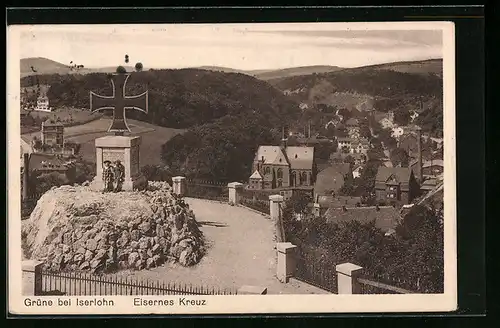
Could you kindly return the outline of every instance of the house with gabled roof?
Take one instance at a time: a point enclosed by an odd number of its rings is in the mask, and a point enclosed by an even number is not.
[[[419,186],[415,177],[412,169],[407,167],[389,167],[379,166],[375,181],[375,192],[377,201],[389,204],[399,204],[397,205],[409,204],[419,193]]]

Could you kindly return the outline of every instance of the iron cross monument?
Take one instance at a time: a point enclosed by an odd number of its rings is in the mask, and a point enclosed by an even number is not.
[[[125,109],[133,109],[148,113],[148,91],[136,96],[126,96],[125,91],[126,83],[131,74],[113,74],[111,77],[111,82],[113,90],[113,96],[102,96],[90,91],[90,108],[92,112],[95,112],[107,109],[113,109],[113,119],[111,125],[108,130],[108,132],[113,132],[117,135],[121,135],[125,132],[131,132],[126,121]]]
[[[125,132],[131,132],[126,120],[126,109],[133,109],[148,113],[148,90],[139,95],[131,96],[126,96],[125,91],[126,83],[131,74],[113,74],[111,77],[111,82],[113,89],[113,96],[102,96],[90,91],[90,110],[93,112],[109,109],[113,109],[113,118],[108,131],[115,134],[102,137],[95,140],[96,154],[96,170],[97,174],[91,184],[93,190],[99,191],[104,189],[104,184],[102,175],[104,162],[109,161],[113,164],[119,161],[125,168],[124,181],[121,189],[125,191],[140,190],[146,188],[147,182],[140,172],[139,150],[141,142],[141,136],[124,135]]]

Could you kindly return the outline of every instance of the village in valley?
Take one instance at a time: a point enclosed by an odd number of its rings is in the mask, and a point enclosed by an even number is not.
[[[71,272],[173,282],[185,293],[184,284],[206,284],[218,291],[234,288],[234,293],[345,293],[336,275],[363,269],[365,286],[350,293],[443,293],[444,159],[442,85],[442,58],[361,66],[353,68],[316,67],[266,71],[235,71],[213,66],[178,69],[149,69],[147,61],[133,60],[126,53],[115,67],[94,70],[82,65],[58,63],[45,58],[21,59],[21,109],[21,210],[24,258],[39,261],[46,272],[43,282],[64,280],[62,293],[71,293],[79,279],[69,282],[56,272]],[[125,164],[118,187],[107,187],[107,164]],[[54,235],[38,236],[39,224],[47,224]],[[115,103],[118,96],[137,102],[132,106]],[[44,69],[48,64],[59,67],[55,73]],[[117,278],[109,278],[109,286],[119,286]],[[122,119],[123,128],[112,128]],[[54,218],[49,224],[42,216]]]

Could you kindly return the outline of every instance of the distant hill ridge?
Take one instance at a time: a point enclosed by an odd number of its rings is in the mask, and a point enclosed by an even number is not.
[[[430,73],[442,76],[442,59],[431,59],[429,60],[397,62],[372,65],[353,68],[346,68],[330,65],[320,65],[296,67],[272,70],[242,70],[225,67],[211,66],[194,67],[198,69],[228,73],[236,73],[249,75],[264,80],[270,80],[295,76],[317,74],[333,72],[343,70],[358,70],[365,69],[388,70],[411,73],[422,74]],[[93,68],[85,67],[77,72],[70,69],[69,66],[56,61],[41,57],[21,58],[21,77],[32,75],[51,74],[72,74],[77,73],[82,74],[95,73],[97,72],[106,73],[115,72],[116,66],[109,67]],[[133,71],[135,67],[129,66],[124,66],[127,71]],[[32,67],[37,71],[33,72]]]

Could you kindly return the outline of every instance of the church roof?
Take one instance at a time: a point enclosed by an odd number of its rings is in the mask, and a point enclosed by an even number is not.
[[[286,147],[285,153],[280,146],[259,146],[256,155],[256,160],[260,160],[264,159],[264,164],[281,165],[289,165],[291,169],[308,170],[312,170],[314,159],[314,147],[294,146]]]
[[[259,173],[257,169],[250,177],[250,179],[262,179],[262,177],[260,173]]]
[[[264,159],[264,164],[284,165],[288,165],[288,162],[287,162],[281,149],[279,146],[269,146],[265,145],[263,146],[259,146],[259,147],[256,154],[256,160],[259,160]],[[281,159],[281,162],[278,160]]]
[[[312,170],[313,166],[314,158],[314,147],[303,147],[291,146],[286,148],[286,154],[290,163],[291,169],[308,170]]]

